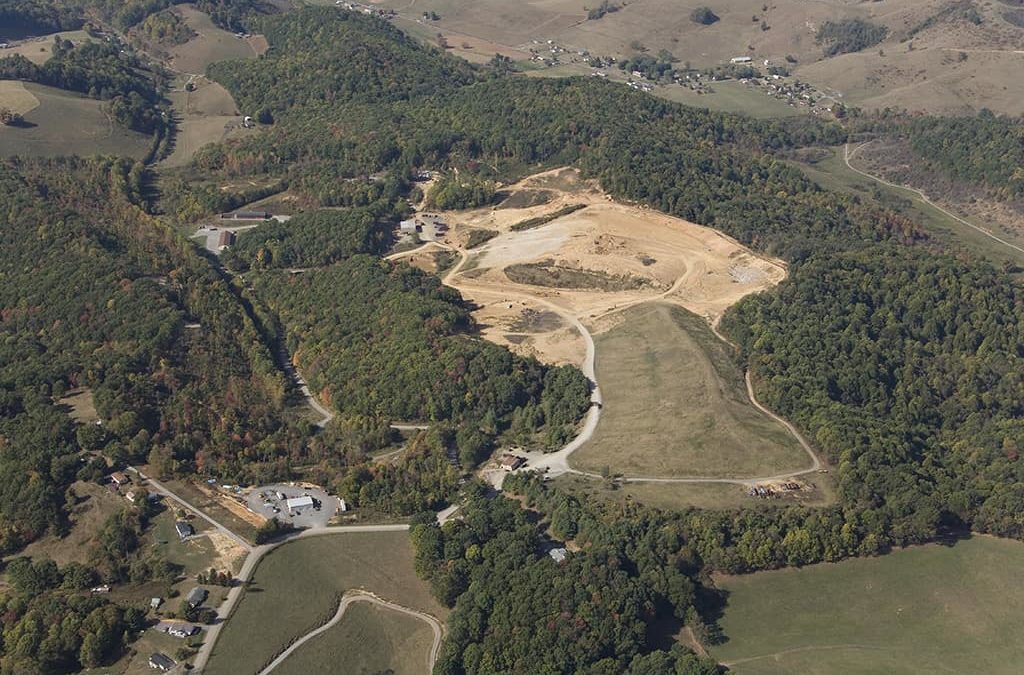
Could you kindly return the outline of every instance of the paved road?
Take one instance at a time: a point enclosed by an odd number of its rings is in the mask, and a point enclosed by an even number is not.
[[[433,632],[433,642],[427,657],[427,673],[433,672],[434,665],[442,642],[444,631],[443,626],[438,619],[428,614],[384,600],[371,593],[360,590],[345,592],[334,616],[325,624],[300,638],[262,670],[258,675],[268,675],[295,651],[308,641],[322,634],[340,622],[349,605],[356,602],[366,602],[378,605],[417,618],[429,624]]]
[[[217,610],[217,622],[208,628],[204,641],[196,655],[192,665],[196,673],[201,673],[207,664],[222,628],[243,595],[244,587],[250,580],[262,557],[284,543],[299,539],[355,532],[388,532],[409,530],[409,526],[404,523],[394,525],[357,525],[335,526],[311,530],[303,530],[273,543],[252,547],[247,546],[250,552],[236,578],[238,583],[230,589],[225,599]]]
[[[248,551],[252,551],[252,546],[244,539],[191,503],[176,494],[154,478],[146,476],[133,466],[128,466],[127,470],[136,474],[141,479],[148,481],[148,488],[180,504],[211,524],[219,531],[232,539]]]
[[[1024,253],[1024,249],[993,234],[987,230],[968,221],[932,201],[923,191],[909,186],[896,184],[857,168],[852,165],[850,161],[857,152],[873,141],[868,141],[851,150],[848,142],[844,147],[844,162],[849,169],[865,177],[887,186],[912,192],[918,195],[928,205],[958,222],[971,228],[991,239],[1019,253]]]

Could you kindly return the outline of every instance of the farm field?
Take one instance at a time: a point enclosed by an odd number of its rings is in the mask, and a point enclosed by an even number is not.
[[[64,40],[69,40],[76,44],[91,39],[85,31],[79,30],[77,31],[66,31],[50,34],[19,42],[0,52],[0,58],[21,55],[37,65],[45,63],[52,55],[53,45],[58,37]]]
[[[950,217],[921,200],[920,196],[910,190],[884,185],[849,169],[843,159],[844,147],[827,148],[827,154],[812,161],[791,162],[822,187],[880,201],[886,206],[902,213],[924,227],[931,236],[944,243],[960,246],[998,262],[1010,262],[1024,265],[1024,256]],[[980,219],[968,217],[966,219],[1019,246],[1024,247],[1024,239],[1015,233],[1006,231]],[[857,166],[855,158],[852,163]]]
[[[176,71],[187,74],[203,74],[210,63],[232,59],[253,59],[266,50],[266,42],[260,35],[242,39],[214,25],[209,16],[190,5],[180,5],[176,9],[190,28],[198,35],[183,44],[171,47],[167,50],[170,66]]]
[[[285,544],[267,555],[256,569],[251,585],[222,632],[206,669],[208,675],[244,673],[255,673],[297,638],[307,633],[334,614],[341,594],[348,589],[365,589],[393,602],[443,618],[447,612],[432,597],[426,584],[419,580],[414,571],[412,545],[406,532],[366,533],[349,532],[302,539]]]
[[[219,142],[249,133],[256,133],[256,129],[241,128],[242,116],[230,94],[219,84],[208,80],[204,77],[192,78],[179,77],[174,88],[168,96],[180,118],[172,152],[162,163],[169,167],[185,166],[199,149],[206,145]],[[195,91],[185,91],[186,81],[191,81],[195,87]]]
[[[583,471],[598,472],[606,468],[630,477],[736,477],[770,476],[803,468],[810,462],[794,437],[785,428],[749,404],[742,372],[730,358],[730,347],[716,337],[701,318],[678,307],[655,303],[636,306],[617,316],[619,324],[596,337],[596,377],[605,393],[604,410],[593,439],[573,454],[572,464]]]
[[[730,594],[720,625],[728,641],[710,650],[714,657],[727,664],[736,675],[780,675],[793,672],[814,675],[889,673],[899,675],[982,672],[996,674],[1018,673],[1024,660],[1024,644],[1021,640],[1020,617],[1024,611],[1024,592],[1016,575],[1024,561],[1024,543],[977,536],[950,546],[935,544],[897,551],[885,556],[724,578],[717,583]]]
[[[423,675],[433,641],[433,634],[430,627],[423,621],[388,608],[365,602],[358,602],[348,606],[340,623],[302,646],[274,669],[275,675],[304,675],[308,673],[341,672],[337,669],[343,665],[344,672],[353,674],[390,673],[394,675]]]
[[[87,98],[78,94],[34,83],[15,83],[39,102],[23,116],[27,124],[22,127],[0,126],[0,156],[20,154],[43,156],[53,156],[71,154],[91,155],[96,154],[117,154],[140,159],[148,153],[152,145],[151,137],[127,129],[113,122],[103,111],[101,101]],[[0,81],[0,94],[9,90],[8,81]]]

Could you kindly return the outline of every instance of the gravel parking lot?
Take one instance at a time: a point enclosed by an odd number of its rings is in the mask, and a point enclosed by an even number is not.
[[[275,484],[256,488],[247,496],[247,503],[251,510],[268,518],[275,517],[280,521],[290,523],[298,528],[324,528],[339,509],[339,498],[328,495],[323,489],[303,487],[289,484]],[[307,503],[311,499],[313,505],[298,505],[293,501],[290,509],[288,500],[299,500]]]

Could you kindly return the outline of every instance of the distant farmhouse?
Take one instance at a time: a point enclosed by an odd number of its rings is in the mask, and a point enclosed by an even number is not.
[[[439,215],[432,214],[417,214],[411,219],[400,222],[400,231],[402,234],[415,235],[422,241],[437,241],[443,239],[446,235],[448,231],[448,226]]]
[[[176,521],[175,528],[179,538],[183,540],[195,534],[194,527],[189,523],[185,521]]]

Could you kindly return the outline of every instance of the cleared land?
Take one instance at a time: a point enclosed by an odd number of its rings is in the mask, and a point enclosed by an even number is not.
[[[76,44],[90,39],[86,31],[64,31],[19,42],[0,52],[0,58],[17,55],[21,55],[38,65],[46,62],[52,55],[53,45],[57,37],[71,41]]]
[[[174,9],[181,15],[185,22],[197,35],[186,43],[168,48],[170,64],[173,69],[183,73],[204,73],[207,66],[214,62],[232,59],[253,59],[265,50],[265,43],[259,35],[252,38],[240,38],[214,25],[209,16],[190,5],[182,5]]]
[[[446,612],[431,596],[427,587],[414,573],[412,547],[406,532],[390,533],[347,533],[303,539],[287,543],[266,556],[255,571],[252,583],[218,639],[206,671],[210,675],[257,672],[298,637],[304,635],[334,614],[340,595],[347,589],[363,589],[394,602],[443,618]]]
[[[815,675],[892,673],[898,675],[979,672],[998,674],[1019,673],[1024,657],[1020,618],[1024,612],[1024,589],[1018,581],[1018,571],[1024,563],[1024,543],[978,536],[952,546],[932,545],[913,548],[878,557],[721,579],[718,585],[730,593],[721,626],[728,641],[710,651],[738,675],[761,675],[795,673]]]
[[[657,303],[638,306],[618,315],[619,325],[596,337],[598,378],[606,400],[594,438],[573,455],[573,464],[580,469],[598,473],[604,466],[632,477],[739,477],[773,475],[806,467],[807,457],[789,431],[749,404],[742,372],[729,357],[729,347],[715,336],[702,319],[677,307]]]
[[[7,80],[0,80],[0,101],[4,107],[18,114],[25,115],[39,106],[39,102],[38,98],[26,89],[24,83],[19,81]]]
[[[344,672],[353,674],[388,673],[395,675],[422,675],[433,643],[433,634],[429,626],[423,621],[388,608],[365,602],[357,602],[348,606],[340,623],[302,646],[273,671],[275,675],[304,675],[308,673],[338,672],[343,663]]]
[[[78,94],[34,83],[25,83],[22,87],[38,101],[38,105],[25,114],[26,125],[21,127],[0,126],[0,155],[22,154],[39,156],[113,154],[138,158],[144,157],[151,148],[152,139],[147,136],[127,129],[113,122],[103,111],[101,102]]]
[[[550,311],[549,303],[601,331],[607,327],[604,317],[648,300],[664,299],[712,320],[745,295],[771,287],[786,275],[782,263],[758,256],[717,231],[644,208],[616,203],[572,169],[558,169],[530,177],[506,189],[510,196],[499,208],[442,214],[452,226],[449,239],[463,244],[474,230],[487,229],[500,234],[468,252],[469,260],[446,280],[482,308],[475,315],[484,327],[484,337],[549,362],[581,362],[584,345],[570,326],[552,326],[551,331],[518,329],[526,313]],[[558,275],[547,274],[537,285],[512,282],[507,269],[556,270]],[[515,224],[548,216],[577,203],[586,207],[531,229],[513,231]],[[514,273],[510,276],[523,281],[524,277]]]

